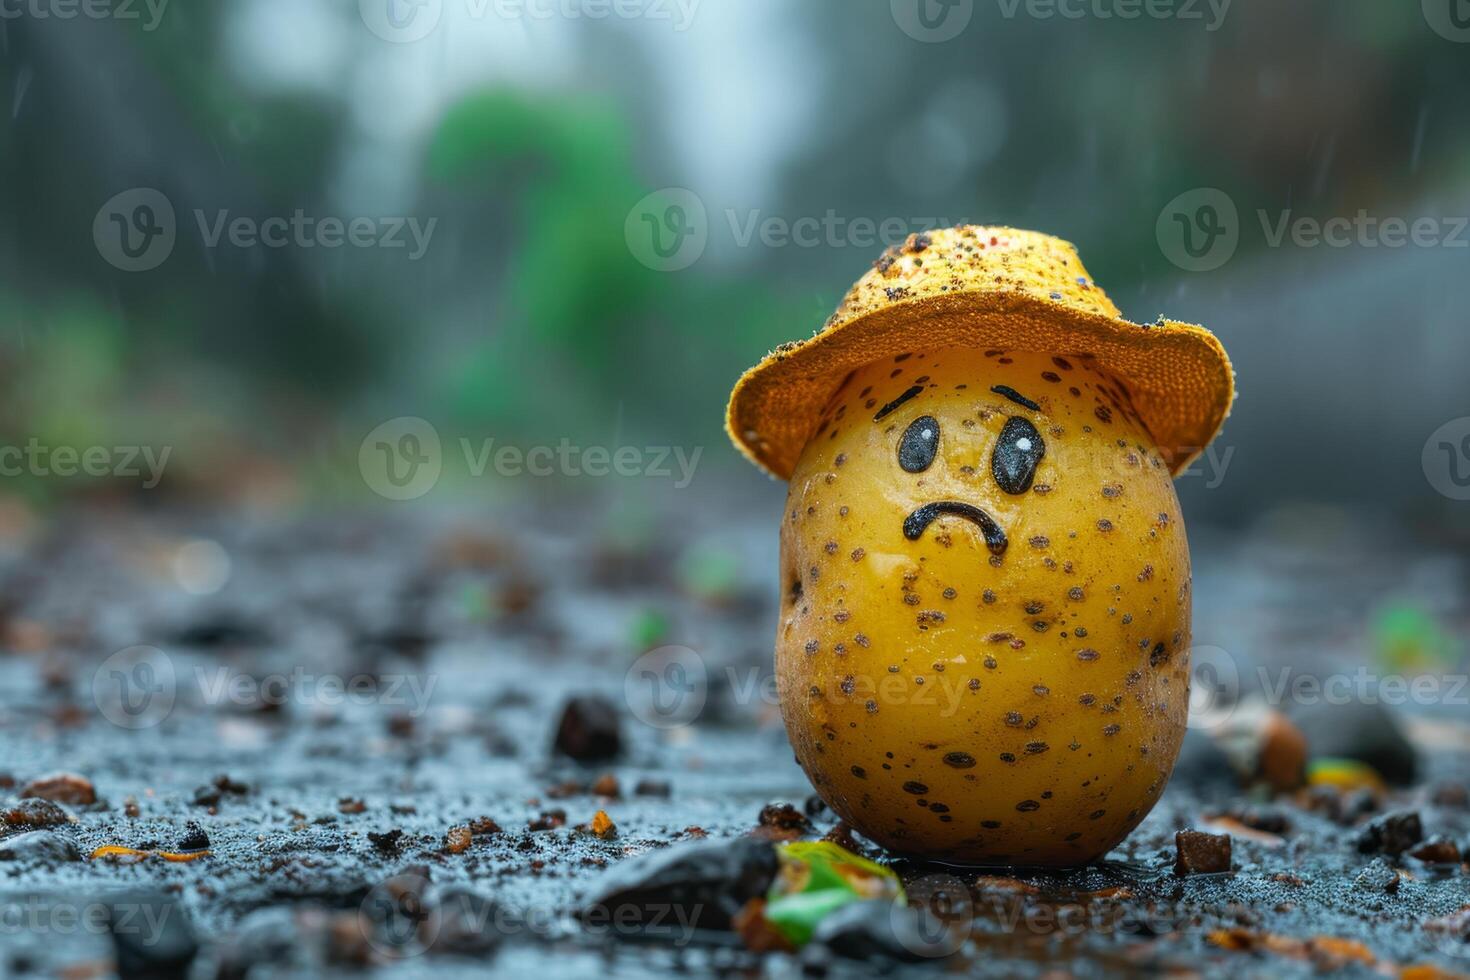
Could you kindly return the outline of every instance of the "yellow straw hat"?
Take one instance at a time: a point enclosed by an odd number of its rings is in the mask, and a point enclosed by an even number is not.
[[[760,467],[782,480],[789,478],[827,400],[851,371],[891,355],[950,347],[1020,350],[1088,359],[1126,384],[1134,407],[1177,476],[1213,439],[1229,412],[1234,396],[1234,376],[1226,351],[1213,334],[1200,326],[1164,320],[1142,326],[1127,320],[1088,275],[1071,243],[1040,233],[1003,227],[962,226],[910,236],[902,246],[889,249],[849,292],[824,327],[808,340],[783,344],[739,378],[729,401],[726,426],[736,446]]]

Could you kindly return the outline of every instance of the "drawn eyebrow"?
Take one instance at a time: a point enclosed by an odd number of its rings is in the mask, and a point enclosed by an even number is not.
[[[991,388],[992,392],[999,394],[1018,404],[1035,411],[1040,411],[1040,406],[1030,399],[1022,395],[1014,389],[1005,385],[996,385]]]
[[[922,392],[922,386],[916,385],[908,389],[896,398],[883,406],[875,415],[873,421],[880,421],[889,414]]]

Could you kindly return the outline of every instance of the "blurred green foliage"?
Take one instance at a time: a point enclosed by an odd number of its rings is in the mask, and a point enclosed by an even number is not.
[[[309,492],[362,492],[350,475],[361,436],[383,419],[412,414],[433,420],[447,439],[495,437],[502,442],[661,440],[721,448],[724,400],[737,374],[773,345],[811,333],[873,256],[862,249],[744,249],[736,260],[712,255],[681,273],[658,273],[636,261],[623,237],[630,207],[656,187],[696,180],[672,165],[689,123],[682,79],[627,33],[590,26],[544,75],[465,86],[432,78],[433,116],[411,140],[379,118],[416,104],[378,106],[367,78],[401,52],[369,35],[348,9],[335,44],[342,80],[300,83],[248,74],[233,42],[254,30],[254,48],[289,48],[295,24],[217,2],[172,6],[155,33],[82,22],[11,21],[0,100],[12,113],[0,126],[0,296],[7,321],[0,333],[0,438],[96,443],[141,438],[178,445],[177,467],[198,470],[203,487],[246,478],[249,461],[293,469]],[[1470,152],[1469,62],[1409,5],[1319,0],[1290,6],[1235,4],[1218,32],[1166,21],[1004,19],[978,4],[974,28],[952,44],[918,45],[897,31],[887,6],[816,0],[789,8],[782,27],[802,39],[782,66],[807,114],[801,128],[747,125],[717,132],[731,146],[770,140],[777,185],[763,201],[710,198],[710,221],[723,227],[725,209],[872,218],[929,215],[1039,226],[1077,240],[1094,274],[1115,293],[1174,273],[1152,237],[1163,202],[1190,186],[1227,186],[1242,208],[1293,206],[1331,214],[1462,190]],[[193,226],[195,209],[252,216],[369,214],[381,188],[384,212],[438,217],[432,251],[417,264],[383,250],[205,250]],[[100,203],[128,187],[158,187],[176,204],[180,242],[164,267],[139,275],[110,268],[88,234]],[[947,182],[928,179],[945,125],[962,138],[994,135],[996,147]],[[976,91],[992,93],[1002,117],[973,116]],[[706,465],[740,465],[729,452],[710,451]],[[242,472],[218,472],[223,445]],[[74,488],[53,482],[33,489],[38,496]],[[396,165],[408,172],[373,184]]]

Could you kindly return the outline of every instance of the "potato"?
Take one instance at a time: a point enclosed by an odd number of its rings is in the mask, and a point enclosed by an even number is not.
[[[854,371],[832,397],[792,476],[781,535],[782,597],[776,656],[782,712],[796,756],[824,800],[862,834],[895,851],[959,864],[1077,865],[1105,855],[1145,817],[1165,788],[1185,730],[1189,686],[1190,568],[1187,543],[1168,467],[1134,408],[1127,385],[1083,357],[989,350],[947,349],[901,355]]]

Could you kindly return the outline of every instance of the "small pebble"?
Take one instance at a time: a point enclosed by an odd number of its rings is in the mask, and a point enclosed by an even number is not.
[[[68,815],[59,805],[43,799],[34,798],[23,800],[0,813],[0,821],[10,826],[39,828],[60,825],[68,822]]]
[[[1423,840],[1423,832],[1419,813],[1411,811],[1387,814],[1375,819],[1363,830],[1358,839],[1357,846],[1360,853],[1375,853],[1397,856]]]
[[[94,787],[89,779],[74,773],[60,772],[46,775],[32,780],[20,788],[19,795],[23,798],[37,798],[65,804],[82,806],[94,804],[97,798]]]
[[[564,707],[554,740],[554,747],[558,752],[575,760],[589,762],[610,760],[618,756],[622,748],[618,712],[615,706],[606,698],[594,695],[571,698]]]
[[[199,850],[204,850],[210,848],[210,840],[206,833],[196,821],[189,821],[186,825],[184,834],[177,844],[177,850],[185,852]]]
[[[469,826],[461,826],[450,827],[445,836],[444,849],[450,854],[459,854],[468,849],[472,842],[472,836]]]
[[[1217,835],[1194,830],[1184,830],[1176,833],[1176,853],[1175,874],[1180,875],[1226,873],[1231,870],[1232,852],[1232,842],[1229,835]]]
[[[1376,859],[1354,879],[1354,887],[1359,890],[1388,894],[1393,894],[1398,891],[1401,878],[1397,871],[1382,859]]]
[[[789,803],[771,803],[761,809],[758,820],[760,827],[765,827],[802,832],[810,829],[810,820]]]
[[[1461,863],[1461,852],[1459,847],[1454,841],[1442,836],[1435,836],[1412,848],[1409,852],[1410,856],[1425,863],[1451,865]]]

